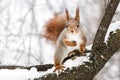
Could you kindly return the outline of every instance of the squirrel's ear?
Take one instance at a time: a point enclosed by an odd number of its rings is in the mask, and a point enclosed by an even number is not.
[[[69,14],[67,9],[65,9],[67,21],[69,20]]]
[[[79,23],[80,19],[79,21],[80,18],[79,13],[79,7],[77,7],[76,12],[75,21],[76,19]]]

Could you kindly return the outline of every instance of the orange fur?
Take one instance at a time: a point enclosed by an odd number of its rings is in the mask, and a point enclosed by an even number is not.
[[[59,73],[61,69],[62,71],[65,67],[60,64],[57,58],[56,57],[54,62],[56,63],[54,63],[55,65],[54,64],[55,68],[53,72],[59,71],[57,72]]]
[[[61,15],[58,15],[48,21],[46,25],[45,26],[45,34],[43,36],[47,38],[49,40],[55,43],[56,43],[57,40],[59,35],[60,35],[61,31],[65,28],[66,24],[66,17]]]
[[[70,49],[71,48],[75,49],[74,48],[80,49],[79,50],[83,56],[85,49],[86,43],[87,41],[85,35],[84,36],[83,32],[80,27],[79,12],[79,8],[77,8],[76,11],[76,16],[73,18],[69,17],[69,14],[67,8],[66,11],[66,16],[57,15],[48,21],[46,25],[45,26],[45,32],[43,36],[47,38],[49,40],[56,44],[56,48],[54,56],[54,65],[55,67],[54,72],[62,70],[65,68],[62,63],[62,60],[66,57],[68,56],[66,55],[72,55],[74,53],[74,49],[73,51],[70,50],[70,52],[67,52],[69,49],[68,49],[70,45]],[[73,58],[71,59],[74,59],[76,58],[76,56]],[[80,39],[79,41],[76,39]],[[56,42],[57,40],[57,44]]]
[[[77,45],[75,41],[68,41],[67,39],[63,39],[64,45],[65,43],[68,47],[69,46],[73,47]]]
[[[81,45],[80,43],[80,49],[81,55],[83,55],[85,50],[86,43],[82,43]]]

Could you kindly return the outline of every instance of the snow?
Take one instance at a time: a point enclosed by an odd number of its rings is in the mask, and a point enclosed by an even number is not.
[[[50,73],[54,74],[53,71],[55,68],[54,66],[52,69],[48,69],[47,71],[41,71],[39,72],[35,69],[37,68],[32,67],[34,68],[29,69],[31,70],[23,69],[14,69],[16,70],[2,69],[0,71],[0,80],[28,80],[28,79],[32,80],[32,79],[41,77],[46,75]],[[78,58],[73,61],[74,60],[68,60],[67,63],[66,61],[64,66],[67,68],[65,69],[69,68],[72,69],[72,67],[76,67],[83,64],[85,61],[89,61],[89,58],[85,57],[82,57]],[[56,72],[58,75],[58,76],[60,75]]]
[[[89,55],[92,53],[86,53],[86,56],[77,57],[75,60],[70,60],[72,59],[67,60],[64,64],[65,67],[68,68],[72,69],[73,67],[77,67],[84,64],[84,62],[89,62],[89,57],[90,59]],[[92,46],[92,45],[89,45],[85,47],[87,48],[85,49],[90,50]]]
[[[116,21],[118,22],[115,22],[111,24],[110,25],[106,34],[104,42],[107,43],[108,37],[109,39],[110,32],[111,32],[115,33],[117,29],[120,29],[120,21]]]
[[[73,67],[77,67],[84,64],[84,62],[89,62],[89,56],[84,56],[86,57],[78,57],[74,60],[71,60],[71,59],[65,62],[64,65],[67,69],[68,68],[72,69]],[[89,54],[90,56],[90,53],[86,53]]]
[[[55,68],[54,66],[52,69],[48,69],[47,71],[41,71],[39,72],[35,69],[37,68],[32,67],[34,68],[29,69],[31,70],[23,69],[14,69],[16,70],[2,69],[0,71],[0,77],[1,75],[0,80],[17,80],[15,79],[20,80],[29,80],[27,79],[33,80],[35,78],[39,78],[46,75],[51,73],[54,74],[53,71]],[[77,67],[84,64],[84,62],[89,61],[89,57],[90,53],[87,53],[87,56],[82,57],[78,57],[74,60],[71,60],[71,59],[65,62],[64,65],[66,67],[65,69],[69,68],[72,69],[73,67]],[[120,28],[119,24],[120,26],[120,21],[117,22],[113,23],[112,23],[109,28],[107,32],[105,40],[107,40],[108,36],[109,38],[109,33],[112,31],[116,32],[114,31],[119,28],[120,30]],[[118,66],[114,65],[110,68],[111,73],[112,71],[116,71],[115,72],[119,71],[119,70]],[[90,50],[92,46],[93,45],[90,45],[86,47],[89,51]],[[113,75],[112,73],[109,75],[116,76],[116,74]],[[52,47],[50,48],[51,47],[47,47],[50,49],[52,49]],[[117,80],[119,80],[119,78],[114,79]],[[107,79],[107,77],[103,77],[106,79]],[[59,75],[58,73],[57,73],[59,77],[60,72]],[[45,41],[44,38],[43,41]],[[46,47],[45,45],[45,48],[48,48]],[[45,60],[48,61],[50,60]],[[46,59],[48,59],[47,57]]]
[[[46,70],[48,71],[40,71],[38,72],[36,68],[32,67],[34,68],[29,69],[31,70],[23,69],[17,69],[13,70],[7,69],[0,69],[0,80],[29,80],[27,79],[33,80],[35,78],[39,78],[46,75],[51,73],[54,74],[53,71],[55,68],[56,67],[51,67],[53,68]],[[84,62],[88,62],[89,61],[89,57],[90,53],[87,53],[87,56],[79,57],[78,56],[75,60],[71,60],[71,59],[66,61],[63,66],[67,67],[65,69],[69,68],[72,69],[73,67],[77,67],[84,64]],[[90,49],[91,47],[91,45],[87,47]],[[56,73],[58,72],[55,73],[59,76],[60,73]]]
[[[5,69],[1,69],[0,72],[0,80],[24,80],[33,79],[37,77],[39,77],[40,73],[38,72],[37,71],[35,68],[30,69],[32,70],[20,69],[11,70]]]
[[[53,64],[53,59],[55,47],[55,45],[51,44],[51,43],[40,36],[43,30],[44,25],[48,20],[54,16],[53,14],[56,13],[64,13],[65,6],[70,12],[70,14],[73,18],[75,14],[75,9],[78,4],[80,7],[80,18],[81,24],[85,25],[82,27],[84,30],[86,34],[88,40],[88,44],[91,44],[94,38],[94,36],[97,30],[100,20],[104,13],[104,0],[95,0],[97,1],[91,0],[0,0],[0,51],[0,65],[19,65],[23,66],[46,64]],[[48,70],[48,71],[43,72],[39,72],[34,68],[30,69],[32,70],[20,69],[11,70],[5,69],[0,69],[0,80],[25,80],[32,79],[40,77],[49,73],[53,73],[54,67],[53,68]],[[109,36],[109,32],[113,31],[119,28],[120,22],[120,16],[119,18],[120,12],[120,4],[116,12],[112,22],[106,36],[105,41],[106,42]],[[73,66],[74,67],[84,64],[84,61],[89,61],[89,53],[84,57],[77,58],[74,60],[70,60],[66,61],[64,65],[70,68],[71,70]],[[115,64],[108,70],[112,72],[108,72],[105,74],[111,74],[110,76],[116,74],[120,74],[115,71],[118,71],[119,67],[117,69],[118,64]],[[89,51],[92,45],[86,47]],[[109,77],[108,75],[105,79],[105,80],[109,80],[108,77]],[[117,75],[116,77],[120,80]],[[114,70],[114,74],[112,74],[112,73]]]

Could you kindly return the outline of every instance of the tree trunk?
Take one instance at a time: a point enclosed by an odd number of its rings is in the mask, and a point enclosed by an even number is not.
[[[90,58],[91,62],[85,62],[85,64],[78,67],[74,67],[72,70],[68,69],[67,69],[63,72],[57,76],[56,74],[49,74],[37,79],[33,79],[36,80],[92,80],[97,73],[103,68],[105,64],[115,52],[119,49],[120,49],[120,30],[117,30],[116,33],[114,33],[110,34],[110,36],[108,40],[107,45],[104,43],[104,39],[108,28],[112,19],[116,9],[118,5],[120,0],[111,0],[107,8],[106,9],[105,15],[104,16],[100,24],[97,32],[93,43],[92,50]],[[50,65],[39,65],[27,67],[18,66],[14,67],[16,66],[1,66],[0,68],[5,68],[12,69],[19,68],[26,69],[30,69],[32,67],[36,67],[38,71],[45,71],[50,68],[53,67],[53,64],[48,64]],[[66,58],[65,57],[65,61],[69,59],[71,59],[69,58],[77,55],[77,52],[76,55],[70,56]]]
[[[116,9],[118,5],[120,0],[111,0],[107,8],[106,9],[105,14],[99,26],[98,30],[96,34],[92,48],[92,51],[90,59],[93,62],[89,63],[91,62],[86,62],[85,65],[82,65],[76,68],[76,67],[71,70],[68,69],[63,72],[58,76],[55,74],[50,74],[45,77],[43,76],[42,78],[36,79],[34,80],[57,80],[55,79],[60,80],[92,80],[97,73],[103,68],[105,64],[109,59],[120,47],[120,30],[118,31],[116,32],[118,33],[113,33],[111,34],[109,39],[107,43],[108,43],[107,46],[104,42],[104,39],[108,28],[112,19]]]
[[[110,3],[106,9],[105,13],[101,22],[97,31],[94,41],[92,48],[93,49],[97,51],[101,50],[100,51],[102,50],[100,49],[105,49],[106,45],[105,47],[104,39],[108,28],[110,24],[115,12],[120,0],[111,0]],[[100,47],[102,48],[99,48]]]

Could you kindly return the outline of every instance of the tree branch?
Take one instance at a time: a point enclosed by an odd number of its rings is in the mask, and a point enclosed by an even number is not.
[[[43,77],[39,79],[34,79],[37,80],[49,80],[47,79],[53,80],[57,79],[58,80],[72,80],[70,79],[77,80],[92,80],[97,73],[103,68],[105,64],[114,53],[120,48],[120,44],[117,43],[120,43],[120,31],[111,35],[108,41],[108,45],[105,44],[104,41],[105,36],[108,28],[112,19],[116,9],[118,5],[120,0],[111,0],[107,8],[104,16],[101,22],[95,37],[94,42],[92,48],[92,55],[90,56],[90,60],[93,62],[86,62],[85,65],[82,65],[76,68],[74,68],[71,70],[68,69],[63,72],[58,76],[55,74],[50,74],[45,77]]]
[[[46,64],[44,65],[39,65],[24,67],[26,66],[14,66],[16,65],[8,66],[0,66],[0,69],[14,69],[18,68],[23,69],[28,69],[29,70],[34,67],[38,70],[36,71],[46,71],[54,66],[52,65],[54,64]]]
[[[78,67],[74,67],[72,70],[68,69],[63,72],[60,73],[58,77],[56,74],[52,74],[52,73],[48,75],[46,75],[38,79],[33,79],[36,80],[57,80],[55,79],[60,80],[64,80],[62,79],[67,80],[92,80],[97,73],[103,68],[105,64],[115,52],[119,49],[120,49],[120,44],[117,43],[120,43],[120,29],[119,32],[112,34],[109,39],[108,42],[107,48],[102,52],[104,53],[99,54],[101,53],[99,53],[93,57],[93,56],[90,58],[94,58],[90,60],[93,62],[85,62],[85,64]],[[91,52],[94,54],[97,52]]]
[[[13,65],[9,66],[11,65],[5,66],[7,65],[0,66],[0,69],[14,69],[18,68],[23,69],[28,69],[29,70],[33,67],[34,67],[38,70],[36,71],[46,71],[51,68],[52,68],[54,64],[43,64],[45,65],[41,65],[27,66],[28,67],[24,66],[19,66]],[[65,62],[75,56],[80,56],[80,54],[78,50],[74,50],[74,54],[65,58],[62,63],[64,64]],[[85,53],[92,52],[89,50],[85,50]]]
[[[111,34],[107,45],[104,43],[105,34],[106,34],[108,28],[113,16],[118,5],[120,0],[111,0],[107,8],[104,16],[101,22],[95,37],[92,49],[92,55],[90,56],[90,60],[93,62],[85,62],[85,64],[80,66],[76,68],[76,67],[71,70],[69,69],[66,70],[57,76],[56,74],[52,74],[52,73],[48,75],[42,77],[38,79],[34,79],[37,80],[64,80],[62,79],[67,80],[92,80],[97,73],[103,68],[105,64],[114,53],[119,49],[120,49],[120,44],[117,43],[120,43],[120,30],[117,31],[117,33],[113,33]],[[74,57],[72,56],[68,56],[68,58],[66,60],[70,59],[70,57]],[[75,53],[76,55],[73,55],[76,56],[77,54],[78,52],[78,51]],[[49,68],[53,66],[54,65],[50,65]],[[32,67],[34,67],[32,66],[30,67],[28,67],[28,69]],[[38,67],[40,67],[39,65]]]
[[[100,51],[105,49],[106,47],[105,42],[104,44],[104,39],[108,28],[110,24],[115,12],[120,0],[111,0],[109,4],[106,9],[105,13],[101,22],[97,31],[93,44],[92,49],[94,49],[94,51]],[[101,47],[101,48],[100,49],[100,47]]]

